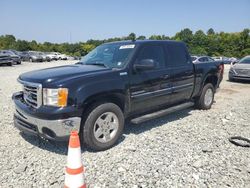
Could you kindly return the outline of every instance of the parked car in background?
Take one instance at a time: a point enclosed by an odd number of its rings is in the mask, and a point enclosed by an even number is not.
[[[20,56],[16,54],[13,50],[2,50],[0,51],[2,54],[6,54],[9,55],[12,60],[12,62],[17,64],[21,64],[21,60]]]
[[[231,63],[236,62],[240,61],[239,60],[238,58],[232,57],[230,58],[229,59]]]
[[[230,58],[222,56],[218,57],[211,57],[216,61],[221,61],[225,64],[231,64],[232,60],[230,60]]]
[[[243,58],[238,62],[233,63],[230,68],[228,76],[229,76],[229,80],[231,81],[238,80],[249,80],[250,82],[250,56],[247,56]]]
[[[45,61],[49,62],[52,60],[50,58],[46,53],[42,52],[38,52],[39,55],[42,56],[44,63]]]
[[[40,56],[38,52],[32,51],[27,51],[22,53],[22,57],[24,61],[37,62],[43,62],[43,57],[41,55]]]
[[[195,63],[211,62],[215,61],[213,60],[215,59],[210,58],[212,57],[206,56],[191,56],[192,62]]]
[[[63,54],[56,52],[55,54],[59,60],[67,60],[67,56],[64,54]]]
[[[50,59],[51,60],[56,60],[57,62],[58,58],[57,55],[53,52],[45,52],[45,53]]]
[[[2,53],[0,50],[0,65],[5,64],[9,66],[12,66],[13,62],[13,61],[10,55],[9,55],[5,53]]]
[[[75,60],[75,58],[71,56],[67,56],[67,60]]]

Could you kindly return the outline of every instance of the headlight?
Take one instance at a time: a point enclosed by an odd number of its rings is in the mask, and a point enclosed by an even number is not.
[[[233,74],[237,74],[233,67],[231,67],[229,71],[229,72]]]
[[[67,106],[68,90],[67,88],[49,89],[51,88],[43,88],[43,104],[45,105],[52,106],[63,107]]]

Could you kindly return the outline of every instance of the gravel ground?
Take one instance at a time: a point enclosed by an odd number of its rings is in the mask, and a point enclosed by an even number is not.
[[[205,111],[190,109],[185,110],[154,120],[138,125],[127,124],[125,131],[118,145],[106,151],[100,152],[94,152],[86,151],[83,147],[82,158],[86,171],[86,181],[89,187],[162,187],[250,187],[250,148],[237,147],[228,141],[228,137],[239,135],[250,139],[250,83],[232,83],[227,81],[228,66],[226,66],[225,76],[220,89],[215,98],[215,102],[211,110]],[[16,81],[19,74],[28,71],[48,67],[74,63],[65,61],[45,63],[25,63],[11,67],[1,66],[0,71],[1,78],[0,89],[0,187],[62,187],[64,182],[64,168],[66,163],[67,143],[47,142],[35,137],[21,134],[13,126],[13,119],[14,106],[11,100],[12,93],[19,90],[20,86]]]

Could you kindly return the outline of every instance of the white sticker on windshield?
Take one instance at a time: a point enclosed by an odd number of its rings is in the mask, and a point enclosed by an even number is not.
[[[120,46],[119,50],[120,49],[124,49],[133,48],[136,46],[133,44],[129,45],[124,45]]]

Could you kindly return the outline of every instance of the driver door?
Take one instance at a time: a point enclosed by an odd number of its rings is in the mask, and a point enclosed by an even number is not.
[[[151,59],[156,63],[156,67],[151,70],[142,70],[138,71],[133,69],[130,75],[130,86],[129,91],[130,91],[131,111],[146,111],[168,103],[171,95],[172,90],[171,85],[171,71],[166,66],[166,58],[164,48],[161,44],[153,44],[147,45],[142,46],[137,55],[136,59],[134,63],[140,62],[146,59]]]

